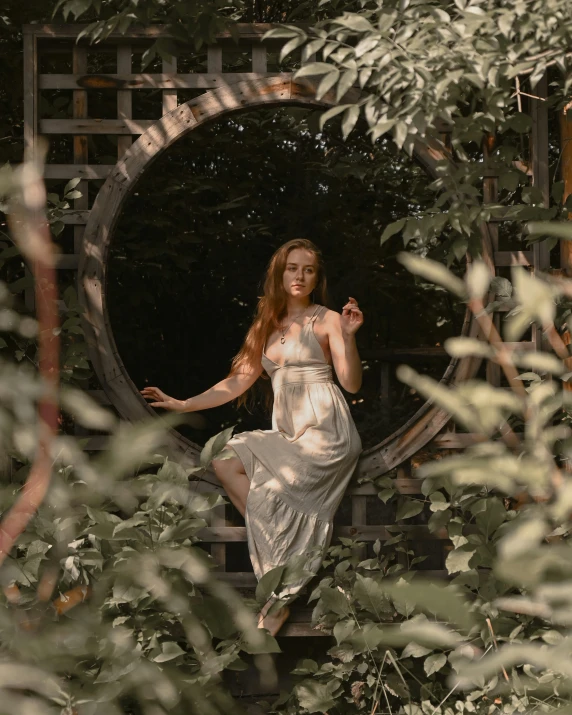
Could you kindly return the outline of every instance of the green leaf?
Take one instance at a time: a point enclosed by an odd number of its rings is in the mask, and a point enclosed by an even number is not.
[[[386,227],[382,234],[380,241],[380,245],[382,245],[394,235],[400,232],[404,227],[406,223],[407,218],[402,218],[397,221],[390,224]]]
[[[465,572],[471,570],[469,564],[476,551],[472,550],[466,550],[463,548],[452,550],[448,555],[445,564],[449,574],[460,572]]]
[[[399,505],[396,514],[396,520],[407,519],[417,515],[422,512],[424,507],[424,503],[420,501],[407,500],[403,500]]]
[[[314,679],[306,679],[297,685],[295,689],[295,693],[301,707],[308,711],[308,713],[326,713],[337,705],[334,695],[339,686],[338,680],[331,680],[326,683],[322,683]]]
[[[443,668],[447,662],[447,658],[445,654],[440,653],[432,655],[425,659],[424,665],[424,669],[427,676],[429,676],[437,672]]]
[[[162,643],[161,648],[162,652],[157,656],[151,659],[155,662],[161,663],[169,661],[174,659],[180,656],[186,654],[184,650],[180,648],[177,643],[171,641]]]
[[[339,590],[331,588],[325,588],[321,590],[320,598],[326,609],[342,616],[347,616],[351,615],[351,605],[345,595],[340,592]]]
[[[231,437],[234,427],[232,426],[211,437],[207,442],[200,455],[200,467],[207,467],[222,451]]]
[[[402,658],[412,657],[417,658],[425,656],[431,653],[431,649],[414,642],[410,642],[404,649],[402,653]]]
[[[266,603],[271,596],[276,592],[281,582],[286,566],[282,565],[272,569],[264,574],[258,583],[256,588],[255,597],[258,603],[262,604]]]
[[[383,614],[391,613],[393,609],[382,585],[373,579],[357,574],[353,590],[353,597],[363,608],[373,614],[380,620]]]
[[[448,290],[464,300],[467,294],[464,282],[456,276],[441,263],[406,252],[400,252],[397,256],[397,260],[410,272],[438,285]]]
[[[467,270],[465,281],[466,281],[469,297],[482,299],[487,291],[492,278],[491,272],[483,260],[477,260],[470,264]]]
[[[327,121],[341,113],[352,106],[347,104],[342,104],[333,107],[322,113],[319,120],[319,126],[321,132],[324,126]]]
[[[67,182],[67,183],[64,188],[63,192],[64,196],[71,190],[76,188],[76,186],[80,183],[82,179],[78,177],[76,177]]]
[[[341,125],[343,138],[346,139],[355,126],[356,123],[359,117],[359,107],[356,105],[354,105],[345,112]]]
[[[270,635],[267,631],[261,630],[259,635],[258,635],[256,643],[243,643],[240,648],[249,654],[278,653],[282,652],[278,643],[274,637]]]

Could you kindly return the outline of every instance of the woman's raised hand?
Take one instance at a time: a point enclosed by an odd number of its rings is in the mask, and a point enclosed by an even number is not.
[[[149,404],[153,407],[156,407],[171,411],[182,413],[188,411],[185,407],[185,402],[169,396],[157,387],[146,387],[139,392],[146,399],[154,400]]]
[[[363,316],[362,312],[359,308],[357,302],[354,298],[350,297],[342,310],[341,319],[341,325],[342,333],[349,335],[354,335],[363,323]]]

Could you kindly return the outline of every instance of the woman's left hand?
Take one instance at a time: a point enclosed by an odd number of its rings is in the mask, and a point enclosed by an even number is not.
[[[341,328],[343,335],[350,336],[354,335],[363,323],[363,315],[358,306],[357,302],[354,298],[350,297],[342,310],[341,319]]]

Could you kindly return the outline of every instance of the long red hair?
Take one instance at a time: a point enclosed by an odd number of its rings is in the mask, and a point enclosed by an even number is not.
[[[254,319],[247,333],[241,349],[233,359],[229,376],[239,373],[247,366],[255,365],[261,361],[263,349],[271,333],[280,327],[286,314],[287,298],[283,285],[283,278],[289,253],[295,249],[304,249],[314,254],[316,258],[317,281],[313,291],[313,303],[328,305],[329,301],[327,290],[327,284],[322,255],[317,246],[308,239],[297,238],[289,241],[278,248],[271,258],[266,271],[263,287],[263,296],[259,298]],[[253,398],[252,387],[238,398],[237,405],[249,403],[249,398]],[[272,396],[270,391],[266,389],[266,406],[271,404]],[[264,372],[261,377],[267,381],[267,376]]]

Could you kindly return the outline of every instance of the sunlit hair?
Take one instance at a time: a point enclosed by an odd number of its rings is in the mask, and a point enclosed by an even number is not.
[[[260,363],[264,346],[271,333],[280,327],[287,312],[287,295],[283,285],[283,277],[290,252],[295,249],[304,249],[314,254],[316,258],[316,283],[313,293],[313,302],[327,306],[329,302],[326,279],[321,251],[309,239],[297,238],[291,240],[279,247],[270,259],[264,280],[263,295],[259,300],[253,322],[247,333],[241,349],[233,359],[229,376],[242,372],[250,365],[255,365]],[[237,399],[237,405],[247,404],[253,399],[252,387]],[[272,393],[266,388],[266,406],[271,405]],[[268,377],[264,372],[262,378],[268,381]]]

